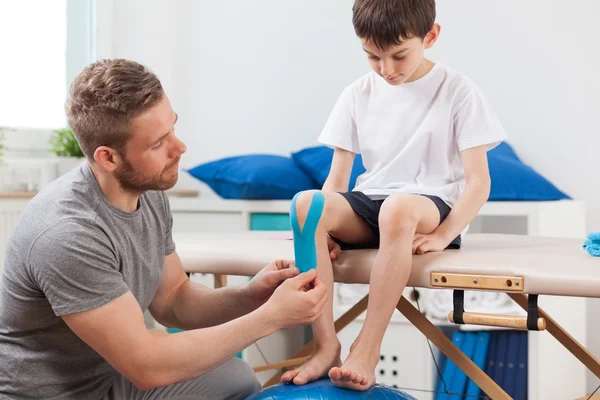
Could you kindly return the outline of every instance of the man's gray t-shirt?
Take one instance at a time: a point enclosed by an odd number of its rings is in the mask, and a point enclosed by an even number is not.
[[[149,307],[162,275],[165,257],[176,249],[171,236],[172,218],[167,197],[164,192],[150,191],[140,195],[136,212],[125,212],[111,205],[100,189],[89,164],[85,162],[79,167],[48,185],[26,207],[9,241],[0,288],[0,398],[87,399],[102,398],[107,392],[118,373],[112,366],[73,333],[60,316],[94,309],[130,291],[134,294],[143,312]]]

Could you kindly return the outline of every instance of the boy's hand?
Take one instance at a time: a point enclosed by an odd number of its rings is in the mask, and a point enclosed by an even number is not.
[[[334,260],[340,255],[341,251],[340,244],[336,243],[328,234],[327,239],[328,248],[331,260]]]
[[[248,298],[254,303],[256,307],[259,307],[266,302],[281,283],[290,278],[297,276],[299,272],[293,261],[283,260],[277,260],[266,267],[253,277],[253,279],[247,284],[246,289]]]
[[[448,246],[450,242],[446,241],[448,240],[434,233],[426,235],[420,234],[416,234],[413,240],[413,244],[412,249],[413,254],[417,254],[421,255],[429,252],[433,252],[442,251]]]

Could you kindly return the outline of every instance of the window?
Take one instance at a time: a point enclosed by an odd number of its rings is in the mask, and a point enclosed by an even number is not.
[[[19,128],[52,129],[64,127],[66,123],[64,108],[68,86],[74,74],[93,58],[93,13],[94,5],[92,0],[7,0],[0,3],[0,126]]]

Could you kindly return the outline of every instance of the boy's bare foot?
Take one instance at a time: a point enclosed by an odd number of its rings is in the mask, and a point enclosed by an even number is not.
[[[341,349],[339,342],[337,345],[324,346],[316,351],[311,358],[295,370],[284,373],[281,378],[281,382],[292,382],[297,385],[303,385],[327,375],[328,371],[334,367],[339,367],[341,363],[340,355]]]
[[[379,361],[379,353],[374,356],[367,352],[361,351],[360,347],[356,345],[356,348],[351,349],[350,354],[341,367],[335,367],[330,370],[328,375],[334,385],[340,387],[363,391],[368,389],[375,384],[375,369]]]

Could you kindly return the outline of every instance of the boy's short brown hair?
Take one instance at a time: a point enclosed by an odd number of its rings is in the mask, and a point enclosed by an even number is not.
[[[75,135],[83,152],[89,159],[93,159],[94,151],[101,146],[106,146],[122,152],[131,134],[131,123],[133,119],[160,102],[164,95],[163,87],[156,75],[143,65],[133,61],[122,59],[114,59],[97,61],[87,66],[80,72],[71,85],[69,98],[66,104],[65,109],[69,124]]]
[[[356,34],[360,38],[374,43],[378,48],[385,50],[392,46],[401,44],[404,40],[416,37],[423,39],[431,29],[435,22],[436,14],[435,0],[355,0],[353,8],[353,23]]]

